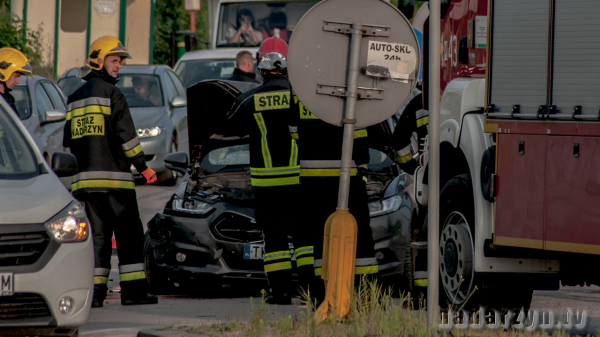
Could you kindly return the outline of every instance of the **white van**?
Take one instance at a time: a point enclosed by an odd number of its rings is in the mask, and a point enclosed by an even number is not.
[[[17,116],[1,97],[0,100],[0,335],[32,335],[77,336],[79,327],[85,323],[89,313],[93,292],[94,261],[91,228],[83,208],[63,186],[57,176],[70,176],[77,172],[77,162],[73,155],[61,152],[54,153],[51,166],[54,174]]]

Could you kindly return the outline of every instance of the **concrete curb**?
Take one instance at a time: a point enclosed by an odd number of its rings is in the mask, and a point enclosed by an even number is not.
[[[196,334],[190,333],[182,329],[171,328],[164,330],[158,330],[154,329],[146,329],[138,331],[137,337],[197,337],[200,335]]]
[[[138,331],[137,337],[173,337],[178,336],[184,337],[189,336],[193,336],[193,335],[181,330],[170,330],[172,329],[162,331],[158,331],[154,329],[145,329],[147,330],[142,330]]]

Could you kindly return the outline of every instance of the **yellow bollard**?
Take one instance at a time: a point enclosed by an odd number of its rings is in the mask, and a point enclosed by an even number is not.
[[[325,227],[323,250],[323,259],[322,272],[321,276],[325,283],[325,287],[326,291],[324,300],[315,313],[315,318],[318,324],[328,318],[334,317],[340,319],[348,314],[351,308],[351,298],[354,287],[354,282],[357,236],[357,224],[355,218],[350,214],[348,209],[341,209],[337,208],[335,213],[330,216],[327,221]]]

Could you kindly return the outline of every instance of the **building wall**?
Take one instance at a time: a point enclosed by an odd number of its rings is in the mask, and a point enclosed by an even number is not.
[[[103,36],[107,36],[107,35],[119,38],[120,1],[127,1],[125,0],[92,0],[91,24],[90,43]],[[109,2],[114,2],[113,7],[114,11],[112,14],[103,14],[98,12],[98,2],[108,3]]]
[[[27,26],[32,29],[36,30],[41,27],[42,29],[42,41],[44,46],[44,50],[42,54],[44,64],[52,65],[54,60],[55,20],[56,2],[51,0],[28,0]]]
[[[88,3],[86,0],[60,0],[59,25],[58,53],[57,68],[56,74],[59,76],[65,71],[71,68],[83,66],[86,60],[87,31]]]
[[[27,28],[37,31],[40,27],[42,29],[41,40],[43,44],[43,51],[42,55],[44,64],[52,65],[54,57],[54,47],[55,23],[55,1],[49,0],[28,0],[27,7]],[[24,12],[23,14],[24,0],[11,0],[11,12],[23,20]]]
[[[56,64],[56,71],[57,77],[70,68],[83,66],[87,58],[86,52],[89,44],[98,38],[107,35],[119,38],[120,32],[120,21],[121,1],[127,1],[126,12],[125,41],[122,40],[132,57],[128,64],[149,64],[151,2],[155,0],[11,0],[11,12],[23,19],[23,9],[27,2],[27,27],[36,30],[41,26],[43,30],[42,39],[44,46],[44,63],[51,65]],[[58,22],[58,46],[56,63],[54,59],[55,47],[56,13],[56,1],[60,3]],[[91,7],[88,12],[88,7],[91,2]],[[91,20],[88,23],[88,15]]]
[[[126,62],[129,64],[149,64],[149,58],[150,22],[151,0],[127,0],[126,23],[126,41],[123,41],[132,58]]]

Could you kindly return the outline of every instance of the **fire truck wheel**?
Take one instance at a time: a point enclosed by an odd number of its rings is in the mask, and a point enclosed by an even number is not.
[[[469,174],[457,175],[446,183],[440,194],[440,259],[440,306],[447,309],[450,304],[454,308],[463,306],[470,298],[475,286],[475,276],[473,264],[474,251],[473,247],[474,227],[474,207],[472,182]]]
[[[491,287],[482,287],[482,276],[474,272],[474,203],[472,182],[469,174],[454,176],[443,188],[440,195],[440,290],[440,305],[443,310],[451,307],[455,310],[462,308],[470,311],[477,310],[482,306],[491,309],[497,309],[502,310],[511,309],[517,312],[522,308],[528,311],[532,298],[532,289],[522,289],[509,282],[503,285],[497,283]]]

